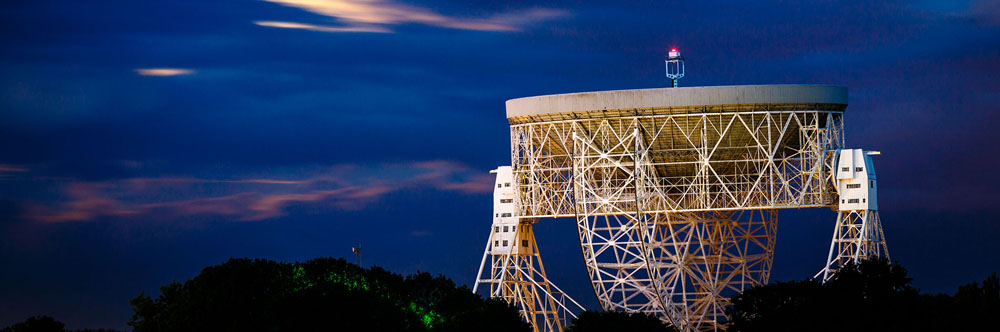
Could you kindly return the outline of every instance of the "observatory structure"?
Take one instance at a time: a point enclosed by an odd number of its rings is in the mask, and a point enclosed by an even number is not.
[[[730,296],[747,288],[767,283],[773,260],[778,209],[831,208],[837,211],[829,255],[816,277],[826,279],[843,263],[871,256],[888,257],[877,210],[876,179],[871,156],[878,152],[845,148],[843,115],[847,106],[847,88],[838,86],[804,85],[753,85],[601,91],[518,98],[506,101],[506,116],[510,125],[511,165],[496,168],[493,221],[474,290],[488,289],[488,296],[501,297],[517,306],[537,331],[559,331],[582,307],[547,278],[531,225],[543,219],[565,219],[575,222],[585,264],[597,299],[603,309],[652,313],[683,331],[721,330],[727,326],[724,311]]]

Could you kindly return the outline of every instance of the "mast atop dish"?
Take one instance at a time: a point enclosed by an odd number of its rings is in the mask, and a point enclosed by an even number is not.
[[[678,80],[685,76],[684,61],[678,49],[675,47],[670,49],[666,58],[665,57],[666,73],[666,77],[671,81],[671,85],[674,89],[678,87]]]

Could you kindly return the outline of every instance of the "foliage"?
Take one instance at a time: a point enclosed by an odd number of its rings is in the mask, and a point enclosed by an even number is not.
[[[565,332],[605,332],[609,331],[622,332],[664,332],[675,331],[674,328],[666,324],[655,316],[643,313],[628,313],[620,311],[585,311],[572,321],[571,325],[564,329]]]
[[[182,331],[316,331],[324,330],[429,331],[529,331],[531,327],[522,321],[516,309],[502,302],[483,299],[444,277],[421,273],[404,277],[377,267],[363,269],[342,259],[320,258],[298,263],[283,263],[259,259],[232,259],[221,265],[207,267],[199,275],[183,283],[173,282],[160,288],[162,293],[155,299],[142,293],[131,301],[134,313],[129,325],[137,332]]]
[[[3,329],[0,332],[65,332],[64,324],[48,316],[34,316],[36,317],[31,317],[22,322],[14,324]]]
[[[94,329],[66,330],[63,323],[48,316],[34,316],[36,317],[31,317],[22,322],[14,324],[0,330],[0,332],[117,332],[119,331],[108,329]]]
[[[980,329],[988,318],[1000,315],[998,308],[997,280],[995,274],[986,280],[981,287],[976,283],[960,287],[955,296],[939,295],[922,295],[910,285],[912,280],[899,264],[891,264],[886,260],[873,259],[854,264],[845,265],[825,284],[812,280],[779,282],[750,289],[731,298],[733,305],[726,310],[732,320],[729,331],[738,332],[761,331],[935,331],[965,329]]]

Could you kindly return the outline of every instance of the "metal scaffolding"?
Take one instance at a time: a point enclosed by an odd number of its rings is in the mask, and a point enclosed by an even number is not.
[[[576,318],[574,311],[578,312],[583,310],[582,306],[567,295],[553,283],[548,280],[533,234],[532,222],[524,220],[520,222],[511,248],[496,253],[493,241],[488,241],[473,292],[477,292],[480,284],[489,284],[489,297],[501,298],[517,307],[525,320],[533,326],[534,331],[562,331],[570,317]],[[514,248],[523,241],[528,250],[519,252]],[[483,275],[485,264],[489,260],[489,275]]]
[[[843,178],[834,172],[844,140],[843,113],[847,103],[760,103],[618,109],[579,112],[513,111],[508,100],[508,118],[510,125],[514,207],[523,221],[544,218],[575,218],[584,259],[596,295],[603,309],[652,313],[683,331],[709,331],[727,328],[724,312],[729,297],[748,288],[767,283],[773,261],[778,209],[836,206],[841,200]],[[833,272],[844,260],[883,254],[885,246],[876,210],[863,213],[840,213],[827,265],[821,273]],[[603,91],[608,96],[572,95],[543,96],[537,101],[517,101],[520,108],[562,108],[583,104],[578,98],[593,98],[595,104],[634,100],[647,101],[667,92],[648,90]],[[703,98],[704,90],[689,90],[673,89],[677,100]],[[718,91],[764,89],[771,87],[717,87]],[[555,325],[544,325],[546,331],[558,331]]]

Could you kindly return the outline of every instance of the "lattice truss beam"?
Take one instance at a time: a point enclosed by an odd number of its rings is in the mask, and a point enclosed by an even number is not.
[[[872,257],[889,259],[889,256],[879,216],[877,210],[852,210],[848,211],[839,211],[836,222],[826,265],[813,278],[821,278],[824,282],[829,280],[837,269],[850,262],[857,263],[862,259]]]
[[[525,320],[532,325],[535,332],[545,331],[559,332],[566,326],[570,318],[576,318],[575,312],[584,311],[583,307],[567,295],[553,283],[548,280],[533,234],[532,221],[522,220],[518,227],[523,229],[516,233],[510,250],[502,253],[495,253],[493,241],[488,241],[473,291],[477,293],[480,285],[488,285],[489,297],[501,298],[517,307]],[[524,246],[531,249],[527,252],[514,250],[522,240],[529,242]],[[483,269],[489,260],[488,270]]]
[[[632,167],[647,167],[650,180],[643,189],[650,193],[648,212],[675,212],[816,207],[830,205],[835,198],[827,170],[831,162],[831,153],[842,144],[842,111],[772,111],[762,107],[755,111],[660,115],[570,120],[511,125],[512,162],[519,191],[521,212],[528,217],[575,217],[577,213],[575,203],[574,168],[618,168],[607,172],[616,174],[598,185],[615,186],[628,181]],[[609,197],[609,202],[626,211],[637,211],[622,197]],[[621,196],[635,195],[630,188],[622,185]],[[617,213],[612,209],[602,213]]]
[[[837,199],[829,172],[833,154],[842,142],[842,111],[772,111],[765,107],[752,111],[720,113],[675,114],[559,121],[511,125],[513,171],[518,187],[519,214],[530,217],[575,217],[584,257],[597,296],[604,309],[653,312],[683,330],[713,330],[724,326],[723,309],[730,294],[767,281],[772,262],[776,224],[776,209],[827,206]]]

